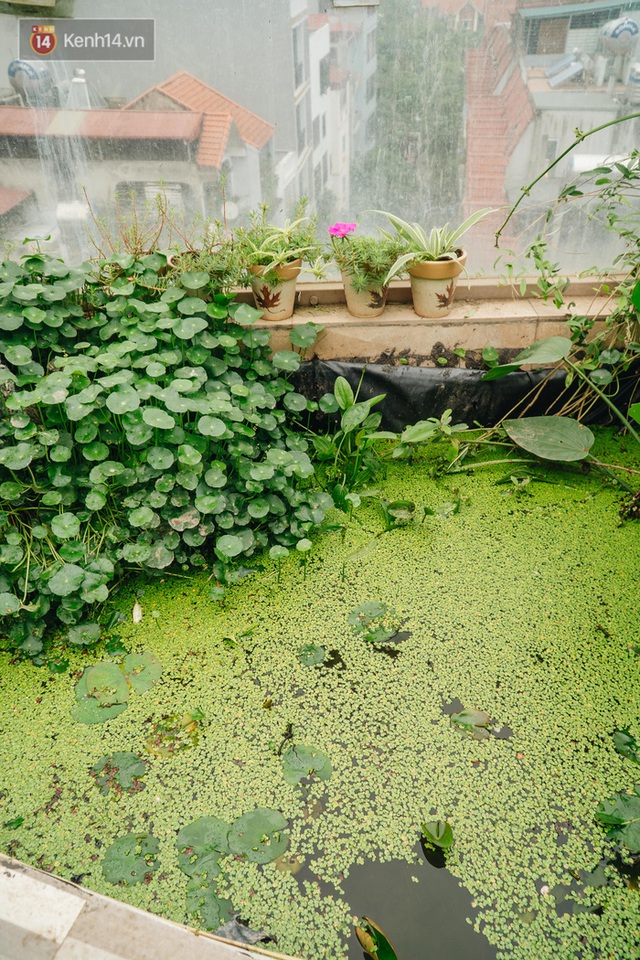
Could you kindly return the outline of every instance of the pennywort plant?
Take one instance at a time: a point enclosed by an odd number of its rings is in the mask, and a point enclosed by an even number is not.
[[[287,379],[300,364],[300,354],[285,349],[270,356],[268,331],[254,328],[260,312],[216,292],[190,271],[166,273],[163,254],[125,255],[73,269],[43,253],[0,265],[0,629],[10,648],[35,657],[42,655],[46,627],[62,624],[72,645],[89,645],[101,636],[96,607],[107,599],[114,582],[131,570],[187,573],[209,567],[223,590],[235,558],[246,559],[266,547],[294,548],[322,520],[332,498],[310,487],[314,471],[306,440],[292,429],[307,403]]]

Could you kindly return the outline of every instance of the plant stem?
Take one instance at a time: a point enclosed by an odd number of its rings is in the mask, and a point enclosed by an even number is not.
[[[586,138],[611,126],[630,120],[640,118],[640,113],[634,113],[609,121],[598,126],[585,133],[576,130],[578,134],[572,144],[555,158],[532,182],[522,189],[521,195],[509,211],[507,216],[496,232],[495,237],[495,246],[499,248],[499,240],[502,233],[507,225],[526,196],[529,196],[533,187],[540,181],[568,154],[576,147],[580,145]]]
[[[607,397],[605,393],[598,388],[590,378],[581,370],[579,366],[573,363],[566,357],[564,362],[587,384],[587,386],[599,396],[612,412],[623,424],[627,428],[638,444],[640,444],[640,435],[618,407]]]

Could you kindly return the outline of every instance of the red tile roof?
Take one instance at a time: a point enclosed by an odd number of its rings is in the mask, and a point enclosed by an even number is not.
[[[33,191],[25,191],[4,187],[0,187],[0,216],[2,216],[33,195]]]
[[[220,166],[231,126],[231,119],[235,122],[242,140],[257,149],[263,148],[273,136],[274,126],[185,71],[181,71],[160,84],[146,91],[125,107],[125,111],[137,108],[154,92],[163,94],[185,110],[202,113],[205,117],[197,162],[202,166]]]
[[[33,137],[37,135],[66,136],[73,134],[89,139],[174,140],[197,141],[202,125],[202,115],[172,111],[132,111],[127,113],[117,110],[70,111],[51,109],[35,111],[28,107],[0,106],[0,136]]]

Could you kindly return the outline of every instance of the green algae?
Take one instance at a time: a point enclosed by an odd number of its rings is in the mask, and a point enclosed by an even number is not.
[[[422,822],[446,818],[456,837],[446,865],[469,891],[477,914],[476,926],[508,960],[571,960],[582,955],[636,958],[640,924],[640,897],[608,866],[603,886],[575,882],[614,849],[595,819],[598,804],[634,783],[634,765],[617,753],[610,733],[623,729],[639,739],[640,660],[636,653],[639,525],[617,523],[618,492],[576,469],[548,469],[554,484],[532,484],[526,497],[498,484],[504,467],[455,476],[455,482],[430,480],[421,464],[393,466],[379,493],[388,501],[409,500],[434,510],[425,520],[384,531],[379,509],[372,500],[340,531],[323,533],[306,556],[262,561],[263,568],[229,591],[222,604],[210,601],[207,578],[136,583],[115,602],[128,618],[135,598],[160,616],[119,627],[126,647],[155,656],[163,666],[162,678],[119,716],[86,727],[73,721],[74,685],[99,656],[83,649],[69,651],[70,672],[50,677],[30,664],[0,659],[0,765],[4,773],[0,846],[17,857],[65,876],[84,874],[87,887],[176,920],[187,918],[187,891],[175,844],[180,830],[202,816],[232,822],[257,808],[278,809],[289,826],[287,856],[306,867],[300,878],[274,861],[263,864],[223,854],[215,889],[254,927],[278,934],[278,950],[311,959],[343,956],[352,917],[340,883],[354,864],[399,859],[412,861]],[[201,710],[197,742],[188,750],[148,757],[144,792],[99,795],[90,771],[99,758],[125,750],[141,755],[162,718],[189,716]],[[122,834],[154,835],[159,866],[145,884],[115,889],[102,875],[104,852]],[[392,661],[354,633],[348,614],[370,602],[386,603],[409,633]],[[298,739],[331,757],[332,779],[286,783],[276,746],[290,723]],[[479,740],[459,735],[441,705],[454,700],[482,711],[512,736]],[[345,670],[305,665],[299,651],[306,644],[339,651]],[[624,457],[620,440],[599,440],[598,457],[610,461]],[[461,505],[457,513],[442,508],[453,500]]]

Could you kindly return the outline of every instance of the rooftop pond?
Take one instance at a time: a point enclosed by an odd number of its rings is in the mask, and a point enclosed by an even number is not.
[[[615,749],[614,730],[639,739],[640,669],[637,626],[639,525],[618,520],[619,491],[578,467],[545,466],[528,485],[509,478],[504,464],[433,480],[427,460],[392,464],[376,491],[352,516],[332,512],[307,554],[263,560],[219,602],[212,599],[207,575],[130,580],[110,602],[125,617],[108,643],[85,650],[63,648],[48,670],[0,653],[0,848],[24,861],[173,920],[216,930],[232,911],[276,939],[276,950],[311,960],[363,956],[353,934],[353,919],[365,914],[383,928],[402,960],[431,955],[444,959],[561,960],[638,957],[640,901],[630,853],[610,840],[594,816],[599,804],[631,788],[639,776],[631,748],[625,757]],[[446,854],[420,844],[423,823],[448,821],[455,839]],[[596,449],[601,459],[635,466],[622,439],[599,431]],[[386,531],[380,498],[414,501],[415,516]],[[96,723],[90,712],[106,707],[110,718]],[[481,711],[471,723],[458,722],[464,710]]]

